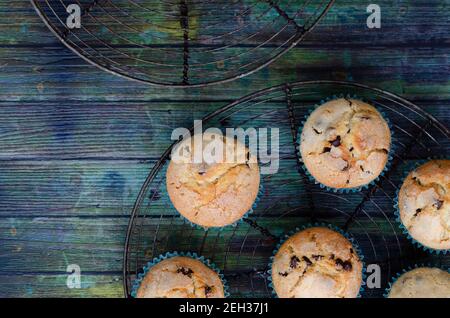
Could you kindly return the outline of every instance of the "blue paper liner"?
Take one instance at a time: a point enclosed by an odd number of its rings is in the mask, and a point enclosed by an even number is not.
[[[303,170],[311,182],[318,184],[321,188],[331,192],[340,193],[344,193],[359,192],[363,190],[368,188],[373,185],[389,170],[393,156],[392,154],[395,153],[394,134],[391,123],[389,119],[384,112],[381,111],[369,101],[359,97],[357,95],[343,94],[338,95],[334,95],[326,98],[320,101],[320,103],[313,106],[304,117],[304,120],[302,121],[297,133],[297,141],[298,157]],[[318,108],[324,104],[330,101],[335,100],[340,98],[353,99],[359,100],[368,103],[378,111],[386,122],[389,128],[391,136],[391,143],[388,155],[388,159],[384,168],[377,177],[367,184],[358,187],[348,188],[338,188],[330,187],[321,183],[315,179],[313,175],[309,172],[303,160],[300,149],[301,143],[301,135],[305,124],[308,119],[313,112]]]
[[[252,213],[258,204],[260,200],[264,193],[264,187],[262,182],[262,178],[260,176],[260,183],[258,192],[254,202],[251,207],[240,219],[233,223],[222,226],[205,227],[198,224],[194,223],[185,217],[180,213],[178,212],[181,218],[187,222],[190,226],[206,231],[210,229],[217,229],[221,231],[222,230],[226,227],[234,227],[238,225],[240,223]]]
[[[272,292],[272,297],[278,298],[278,296],[273,285],[272,276],[272,266],[275,256],[278,252],[281,246],[292,236],[301,231],[314,227],[324,227],[339,233],[345,237],[352,245],[354,250],[358,256],[361,262],[362,266],[362,276],[361,285],[359,293],[356,298],[361,298],[364,291],[365,282],[366,278],[366,266],[364,260],[364,256],[359,246],[353,237],[349,234],[338,227],[328,223],[308,223],[308,224],[298,227],[284,235],[277,245],[272,254],[269,265],[268,276],[269,286]]]
[[[434,249],[424,245],[412,237],[409,233],[408,229],[404,225],[402,221],[400,216],[399,197],[399,193],[401,188],[409,174],[424,164],[432,160],[439,160],[446,159],[438,157],[436,158],[431,158],[418,160],[413,163],[410,163],[407,167],[401,181],[400,187],[398,187],[394,200],[394,210],[395,218],[402,232],[408,239],[415,246],[431,254],[435,254],[437,255],[441,254],[445,255],[450,252],[450,249],[442,250]]]
[[[388,281],[388,286],[385,290],[384,294],[383,295],[384,298],[388,298],[391,291],[392,287],[397,280],[404,274],[412,270],[419,268],[436,268],[441,269],[450,273],[450,268],[446,268],[442,266],[438,266],[434,264],[430,263],[425,264],[421,263],[419,264],[414,264],[413,266],[409,266],[405,268],[400,272],[393,276],[389,282]]]
[[[195,253],[187,252],[168,252],[157,257],[153,258],[153,260],[148,262],[143,268],[143,272],[138,274],[137,277],[133,283],[131,291],[131,296],[136,299],[137,292],[139,288],[142,281],[152,267],[162,261],[170,258],[178,256],[189,257],[200,261],[208,267],[217,273],[222,282],[223,287],[224,291],[224,297],[226,298],[230,296],[228,284],[226,280],[218,267],[208,259],[203,256],[199,256]]]

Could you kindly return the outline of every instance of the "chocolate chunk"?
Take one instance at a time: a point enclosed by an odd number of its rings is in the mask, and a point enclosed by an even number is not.
[[[341,171],[345,171],[349,170],[350,166],[348,162],[346,162],[346,166],[345,167],[341,169]]]
[[[182,273],[184,275],[188,276],[190,278],[192,277],[192,273],[193,273],[192,269],[189,268],[187,269],[183,267],[177,269],[177,273]]]
[[[354,252],[353,248],[350,248],[350,253],[353,254],[354,254]]]
[[[349,261],[345,261],[344,264],[344,270],[347,271],[351,271],[352,269],[352,263]]]
[[[415,216],[416,216],[423,210],[419,208],[417,209],[416,210],[416,211],[414,215]]]
[[[343,260],[339,258],[335,260],[335,265],[340,269],[344,268],[343,267],[343,263],[345,262],[341,261]]]
[[[205,286],[205,297],[209,297],[211,295],[213,290],[212,287],[208,286]]]
[[[349,150],[351,153],[354,149],[354,147],[351,147]]]
[[[363,120],[369,120],[372,118],[369,116],[361,116],[360,118]]]
[[[321,255],[312,255],[312,258],[317,261],[318,260],[320,260],[325,256]]]
[[[337,136],[335,140],[329,142],[335,147],[339,147],[341,144],[341,137],[339,136]]]
[[[333,254],[332,255],[331,253],[330,258],[332,261],[335,257],[335,255]]]
[[[324,153],[330,152],[331,150],[331,148],[329,147],[324,147],[323,152]]]
[[[349,261],[343,261],[343,260],[339,258],[337,259],[336,259],[335,263],[338,268],[338,269],[342,269],[346,271],[351,271],[352,269],[352,263]]]
[[[299,258],[296,256],[292,256],[290,262],[290,267],[292,268],[296,268],[298,264],[298,262],[300,262]]]
[[[306,262],[308,266],[312,265],[313,264],[309,258],[305,256],[304,257],[303,255],[302,260]]]
[[[317,134],[321,134],[323,133],[317,130],[317,129],[313,127],[314,132]]]
[[[439,210],[440,210],[444,203],[445,202],[441,200],[437,200],[435,204],[434,204],[438,211]]]
[[[281,276],[286,277],[288,276],[288,272],[284,272],[284,273],[279,272],[278,274]]]
[[[198,172],[199,175],[203,175],[207,172],[207,168],[206,164],[202,163],[199,167]]]

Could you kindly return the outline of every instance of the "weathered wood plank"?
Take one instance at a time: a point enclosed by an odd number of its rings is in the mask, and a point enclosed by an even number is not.
[[[271,55],[278,50],[274,47],[267,50],[263,49],[247,48],[241,45],[237,51],[233,46],[226,49],[225,57],[220,51],[201,53],[205,48],[197,48],[193,46],[190,52],[190,60],[191,80],[195,82],[205,80],[217,80],[215,72],[224,73],[218,77],[226,77],[235,75],[234,70],[238,66],[245,72],[252,68],[251,64],[259,65],[259,60],[264,61]],[[123,54],[155,60],[157,65],[146,65],[145,68],[151,74],[150,79],[154,81],[173,82],[178,82],[181,72],[176,72],[177,68],[162,66],[160,62],[162,57],[169,59],[172,64],[178,65],[181,70],[183,52],[181,49],[182,37],[180,36],[181,30],[175,26],[175,31],[171,32],[160,41],[172,44],[174,42],[179,46],[175,48],[167,48],[163,50],[149,51],[151,50],[135,50],[124,47],[120,48],[121,55],[116,56],[116,59],[133,67],[138,63],[140,68],[142,63],[136,61],[136,63],[123,60]],[[116,34],[111,35],[107,28],[93,27],[98,30],[97,34],[101,34],[102,40],[112,45],[128,45],[130,40],[146,44],[145,37],[149,31],[144,31],[136,36],[129,37],[129,34],[125,34],[127,40],[118,39]],[[96,10],[86,16],[87,24],[93,22],[96,26],[99,22],[93,20],[99,18],[103,21],[104,15],[100,11],[103,6],[99,5]],[[199,37],[201,43],[202,33],[207,32],[202,26],[202,21],[193,24],[191,34],[193,39]],[[268,30],[263,30],[261,36],[255,40],[259,42],[263,42],[271,38],[272,34],[279,36],[269,26]],[[79,30],[78,35],[85,41],[99,43],[92,37],[91,33],[86,33],[82,30]],[[177,25],[178,21],[173,22],[169,21],[171,17],[167,17],[158,24],[169,25],[172,27]],[[361,19],[356,28],[366,29],[365,25],[365,19]],[[233,8],[229,23],[234,25],[234,4],[229,6]],[[124,29],[122,25],[112,27],[122,35]],[[225,26],[220,25],[215,28],[223,28],[225,33],[227,31],[228,21],[226,21]],[[269,21],[280,20],[277,13],[273,19],[269,13]],[[232,38],[224,37],[222,41],[231,44]],[[152,27],[139,27],[137,32],[151,28]],[[267,3],[259,3],[258,7],[266,7]],[[226,59],[229,56],[240,56],[236,59]],[[361,14],[366,14],[365,9],[362,5]],[[197,65],[210,62],[207,67]],[[238,32],[233,35],[246,37]],[[287,22],[281,18],[281,26]],[[279,6],[287,5],[283,0]],[[297,5],[292,3],[289,5],[294,8]],[[198,67],[200,74],[195,71]],[[411,11],[417,13],[417,9]],[[243,24],[247,23],[244,18]],[[236,11],[240,10],[238,5]],[[266,25],[266,21],[261,23]],[[254,33],[251,29],[249,33]],[[293,29],[290,25],[288,28]],[[228,68],[231,72],[227,72]],[[223,62],[224,57],[226,61]]]
[[[61,160],[126,160],[137,161],[156,160],[172,142],[171,137],[173,129],[180,127],[190,128],[196,119],[200,119],[207,114],[220,107],[226,105],[226,102],[142,102],[105,102],[85,103],[63,102],[59,103],[37,102],[24,104],[12,103],[0,103],[0,141],[2,145],[0,160],[4,161]],[[284,119],[280,120],[285,108],[284,95],[276,101],[271,101],[243,110],[229,118],[227,123],[230,127],[241,126],[249,118],[253,117],[257,113],[265,115],[251,121],[249,125],[258,125],[255,127],[272,127],[277,123],[276,127],[281,128],[281,144],[289,144],[290,138],[289,123]],[[450,114],[447,110],[449,104],[445,101],[423,101],[420,105],[427,111],[436,116],[447,126],[450,122]],[[322,96],[317,95],[316,100],[298,102],[297,115],[300,121]],[[389,113],[391,122],[409,130],[413,130],[403,117],[393,118],[394,114]],[[416,121],[412,113],[404,113],[409,117]],[[278,113],[273,111],[279,109]]]
[[[180,100],[223,100],[230,101],[254,91],[288,81],[325,79],[352,80],[386,89],[410,99],[435,99],[446,100],[450,99],[449,92],[450,79],[446,60],[447,48],[441,48],[417,50],[410,48],[386,48],[381,51],[377,48],[348,48],[337,51],[333,48],[303,48],[299,47],[286,54],[280,61],[261,71],[246,78],[222,85],[197,89],[161,89],[134,83],[99,70],[86,63],[65,49],[43,48],[38,49],[24,48],[19,51],[13,48],[0,49],[0,98],[4,101],[98,101],[148,101],[161,99]]]
[[[121,297],[121,284],[122,246],[127,220],[108,218],[94,219],[72,218],[13,218],[0,220],[0,239],[3,243],[0,252],[0,262],[3,266],[0,270],[0,296],[45,297],[57,295],[61,297]],[[268,296],[264,279],[255,273],[265,271],[276,242],[261,236],[259,232],[240,222],[236,227],[228,227],[222,230],[211,230],[207,233],[201,229],[195,229],[181,220],[172,221],[146,218],[143,223],[142,240],[140,240],[138,270],[152,257],[168,251],[195,251],[211,259],[223,270],[230,285],[233,295],[238,297],[254,295],[253,287],[257,286],[257,296]],[[436,256],[432,257],[413,248],[401,233],[399,228],[380,218],[359,218],[359,221],[349,228],[349,232],[356,239],[364,254],[366,264],[374,262],[382,267],[383,288],[391,276],[406,266],[423,262],[434,262],[443,266],[449,266],[450,259]],[[309,222],[309,218],[294,216],[275,219],[266,217],[253,217],[260,225],[268,228],[273,234],[280,235]],[[66,284],[68,264],[78,264],[81,269],[81,289],[67,289]],[[325,220],[339,226],[344,224],[346,218],[339,217]],[[135,254],[131,254],[131,265],[135,264]],[[382,290],[369,291],[380,296]],[[396,235],[403,247],[398,246]]]
[[[40,21],[27,0],[0,2],[0,145],[0,296],[47,297],[122,297],[121,267],[124,237],[129,213],[142,183],[155,161],[170,142],[168,138],[173,127],[192,125],[193,120],[237,98],[256,90],[287,81],[314,79],[354,80],[381,87],[415,100],[448,126],[450,122],[448,108],[450,80],[448,69],[449,23],[448,15],[449,3],[435,0],[378,1],[382,8],[382,30],[368,30],[365,26],[367,4],[347,0],[339,1],[322,22],[300,45],[270,67],[242,80],[206,89],[183,90],[157,89],[112,76],[89,65],[62,46]],[[172,218],[176,214],[164,192],[154,204],[153,218],[145,219],[141,261],[170,249],[201,251],[226,269],[235,296],[267,296],[264,280],[253,281],[261,293],[254,294],[248,277],[234,276],[235,270],[264,268],[275,242],[263,240],[258,232],[244,224],[219,232],[211,231],[208,235]],[[362,213],[348,230],[357,237],[368,259],[386,260],[388,251],[393,262],[392,275],[403,266],[435,259],[412,248],[393,221],[392,198],[395,192],[391,184],[386,191],[376,194],[378,206],[368,202],[364,209],[373,219]],[[299,178],[292,169],[273,177],[265,186],[271,200],[261,201],[253,217],[277,236],[309,221],[304,189],[298,184],[280,186],[283,180]],[[336,196],[322,193],[314,187],[318,218],[343,225],[343,215],[353,210],[362,197],[358,194]],[[82,267],[82,289],[67,289],[65,268],[72,262]],[[246,50],[262,39],[263,35],[248,40],[235,51]],[[278,213],[290,205],[301,207],[280,219]],[[392,176],[394,184],[400,183],[401,169]],[[155,251],[153,245],[156,224],[160,224]],[[449,257],[440,257],[441,265],[449,266]],[[282,167],[295,166],[295,161],[285,160]],[[398,248],[395,235],[399,235],[402,248]],[[373,251],[371,243],[381,247]],[[390,277],[384,271],[384,282]]]
[[[59,297],[63,298],[70,297],[123,297],[123,293],[121,276],[117,274],[113,275],[86,275],[82,273],[81,280],[81,289],[69,289],[66,284],[67,274],[36,274],[14,275],[0,275],[0,297],[4,298],[27,297],[25,298],[33,297],[46,298]]]
[[[140,189],[155,161],[146,162],[111,160],[95,161],[83,160],[63,161],[37,161],[3,162],[0,168],[0,218],[53,216],[64,217],[93,217],[98,216],[102,217],[121,216],[126,218],[130,213]],[[258,211],[278,215],[290,206],[302,207],[301,212],[307,214],[307,196],[301,179],[297,171],[295,157],[281,159],[279,171],[276,175],[263,176],[264,196],[258,205]],[[364,195],[359,193],[337,196],[332,193],[323,194],[319,186],[314,185],[314,198],[323,212],[335,208],[334,203],[338,200],[340,209],[351,212]],[[377,198],[377,203],[383,208],[371,207],[368,211],[375,216],[380,215],[382,211],[392,211],[392,201],[404,175],[405,164],[392,171],[390,179],[384,183],[386,188]],[[150,187],[159,194],[151,205],[155,207],[153,214],[173,215],[176,213],[168,198],[163,180],[162,185],[158,186],[165,174],[164,169]],[[406,161],[412,163],[416,161]]]
[[[448,33],[449,20],[447,14],[450,5],[444,1],[436,0],[411,0],[394,3],[390,0],[381,0],[377,2],[382,10],[382,30],[368,30],[366,26],[367,12],[366,14],[367,3],[359,3],[349,0],[341,0],[336,2],[328,14],[308,37],[300,45],[333,46],[374,46],[407,45],[414,46],[418,43],[441,46],[449,44]],[[54,45],[58,43],[54,36],[48,32],[27,0],[17,0],[10,2],[3,2],[0,6],[0,29],[4,30],[0,35],[0,39],[3,44],[14,45],[24,45],[43,46]],[[166,25],[168,30],[172,29],[179,33],[178,21],[173,27],[162,21],[162,26]],[[247,44],[257,43],[261,37],[247,39]],[[129,18],[129,24],[143,28],[144,26]],[[211,19],[207,16],[202,18],[204,25],[211,24]],[[231,23],[234,19],[227,19]]]
[[[19,218],[0,219],[0,239],[2,243],[0,258],[1,267],[0,276],[7,275],[42,273],[65,273],[69,264],[78,264],[82,271],[93,273],[106,272],[120,272],[122,267],[123,244],[128,220],[124,218],[38,218]],[[222,230],[211,229],[207,234],[203,229],[193,228],[177,216],[175,219],[147,218],[143,220],[138,268],[142,267],[151,258],[170,251],[189,251],[199,253],[211,259],[228,274],[248,270],[249,268],[264,269],[277,242],[263,236],[259,232],[243,222],[234,227],[227,227]],[[361,218],[349,228],[349,232],[356,238],[366,256],[368,262],[390,262],[395,265],[401,262],[405,265],[433,259],[426,254],[413,249],[391,217],[389,221],[382,218]],[[262,226],[267,227],[274,235],[281,235],[310,222],[309,217],[293,215],[277,218],[252,215],[251,219],[255,220]],[[321,218],[321,220],[340,226],[344,224],[346,219],[341,216],[331,218]],[[397,246],[396,235],[402,244],[402,249]],[[131,264],[136,264],[132,253]],[[133,251],[136,241],[131,240]],[[449,258],[440,258],[445,262],[449,262]],[[374,253],[373,245],[378,249]],[[391,255],[386,255],[389,250]]]
[[[69,289],[66,284],[67,274],[50,274],[0,275],[0,297],[20,297],[31,298],[29,297],[50,298],[59,297],[63,298],[70,297],[95,298],[99,297],[104,298],[119,298],[123,297],[122,276],[114,274],[94,275],[81,274],[81,289]],[[231,286],[230,291],[234,297],[269,297],[270,293],[268,291],[266,282],[262,278],[254,277],[251,283],[249,276],[237,276],[233,277],[228,277],[228,281]]]
[[[20,52],[5,47],[0,50],[0,64],[2,68],[0,95],[4,100],[61,100],[65,99],[104,100],[125,100],[134,99],[149,100],[157,98],[189,99],[229,99],[244,95],[249,91],[286,81],[323,78],[340,79],[352,79],[387,88],[413,99],[428,98],[448,98],[448,70],[438,65],[446,61],[444,44],[448,42],[447,32],[446,5],[439,1],[425,2],[410,1],[394,7],[390,1],[385,1],[387,9],[383,10],[384,26],[382,30],[367,30],[364,24],[366,15],[364,4],[355,4],[351,1],[338,1],[328,16],[323,22],[324,30],[318,29],[307,37],[306,47],[300,46],[269,68],[243,80],[205,90],[160,90],[137,84],[128,85],[128,81],[111,76],[88,65],[64,47],[47,31],[26,0],[14,1],[14,6],[7,4],[4,12],[9,14],[0,16],[0,27],[6,30],[0,34],[9,34],[3,43],[23,45],[28,37],[41,45],[40,49],[23,47]],[[17,14],[25,20],[12,22],[6,19]],[[347,43],[356,43],[356,48],[336,48]],[[403,40],[412,38],[409,49]],[[420,43],[422,50],[414,49]],[[28,25],[34,25],[37,29],[33,30]],[[49,39],[49,44],[43,39]]]
[[[131,208],[139,190],[154,162],[143,163],[128,161],[123,162],[117,161],[101,161],[93,162],[74,161],[61,164],[54,162],[27,162],[17,165],[2,164],[0,168],[1,172],[0,197],[0,215],[4,217],[8,216],[29,215],[27,216],[78,215],[129,215]]]

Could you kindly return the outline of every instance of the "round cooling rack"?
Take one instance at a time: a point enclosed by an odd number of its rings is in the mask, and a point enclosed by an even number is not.
[[[135,0],[30,0],[46,25],[66,46],[90,63],[108,72],[141,82],[160,86],[181,87],[197,87],[226,82],[248,75],[268,65],[300,42],[305,35],[315,26],[331,7],[335,0]],[[67,7],[71,4],[76,4],[80,7],[81,24],[80,28],[69,29],[67,25],[68,16]]]
[[[450,262],[450,256],[430,254],[414,246],[401,231],[395,219],[394,203],[397,191],[406,172],[423,159],[450,155],[450,133],[447,127],[416,105],[394,94],[378,89],[355,83],[328,81],[313,81],[287,84],[263,90],[242,98],[206,116],[203,121],[203,127],[234,128],[279,128],[279,168],[276,174],[262,176],[263,192],[254,211],[236,225],[218,229],[213,228],[206,231],[192,226],[181,217],[171,203],[166,190],[165,177],[171,148],[168,149],[150,172],[140,192],[133,209],[127,233],[124,257],[124,294],[129,297],[131,284],[144,265],[151,259],[169,251],[194,252],[210,259],[222,270],[229,284],[231,297],[272,297],[268,281],[268,263],[277,243],[283,235],[299,227],[317,222],[324,222],[338,227],[350,235],[361,249],[366,265],[376,264],[381,274],[381,287],[364,289],[362,297],[381,297],[391,277],[404,268],[419,263],[432,263],[447,267]],[[376,183],[361,191],[341,194],[327,191],[310,181],[300,166],[297,149],[297,132],[301,123],[315,104],[328,97],[343,94],[355,95],[377,107],[390,122],[393,135],[393,146],[392,159],[389,168]],[[260,162],[261,167],[268,164]]]

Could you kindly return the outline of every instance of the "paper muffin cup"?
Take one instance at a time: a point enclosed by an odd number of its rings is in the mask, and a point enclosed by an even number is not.
[[[324,227],[336,232],[337,232],[346,238],[352,245],[354,250],[358,256],[360,261],[362,265],[362,277],[360,289],[358,294],[356,298],[361,298],[364,291],[365,282],[366,278],[366,266],[364,260],[364,256],[361,249],[354,238],[348,233],[336,226],[328,223],[318,222],[320,223],[309,223],[300,227],[298,227],[284,235],[282,237],[273,252],[268,265],[268,279],[269,283],[268,285],[271,290],[273,298],[279,298],[275,290],[272,279],[272,266],[274,259],[280,248],[290,237],[301,231],[314,227]]]
[[[400,185],[397,190],[394,200],[394,210],[395,218],[402,232],[408,239],[413,245],[431,254],[435,254],[437,255],[441,254],[445,255],[450,252],[449,249],[442,250],[434,249],[424,245],[412,237],[409,233],[408,229],[404,225],[402,221],[400,216],[399,197],[400,190],[405,181],[409,174],[424,164],[432,160],[447,159],[447,158],[436,157],[436,158],[421,159],[407,165],[406,169],[402,178]]]
[[[297,135],[296,151],[302,168],[309,180],[327,191],[338,193],[350,193],[359,192],[370,187],[380,180],[380,179],[390,168],[395,150],[394,137],[394,130],[392,129],[392,125],[389,119],[385,113],[381,111],[369,101],[356,95],[346,94],[339,94],[328,97],[320,101],[320,103],[314,105],[304,117],[298,130]],[[391,143],[388,155],[387,153],[388,158],[384,168],[377,177],[367,184],[358,187],[348,188],[336,188],[325,185],[314,178],[307,168],[303,160],[300,149],[301,143],[301,136],[306,122],[310,116],[317,108],[330,101],[341,98],[354,99],[362,101],[369,104],[377,110],[388,125],[391,136]]]
[[[406,268],[405,268],[392,277],[388,283],[388,286],[385,290],[383,296],[384,298],[388,298],[391,291],[392,287],[397,280],[404,274],[412,270],[419,268],[438,268],[442,270],[446,271],[450,273],[450,268],[446,268],[443,266],[439,266],[435,264],[431,263],[421,263],[419,264],[415,264]]]
[[[181,218],[182,219],[192,227],[206,231],[210,229],[217,229],[221,231],[222,230],[226,227],[234,227],[236,226],[249,216],[256,208],[264,193],[264,187],[262,182],[262,178],[260,178],[260,183],[258,192],[254,202],[249,210],[238,220],[232,223],[219,227],[220,226],[206,227],[202,226],[191,221],[184,216],[180,213],[178,212]]]
[[[144,278],[147,274],[151,268],[163,260],[178,256],[189,257],[200,261],[215,272],[216,272],[221,280],[223,286],[224,292],[224,297],[227,298],[230,296],[228,284],[226,280],[218,267],[208,259],[195,253],[187,252],[173,252],[169,252],[160,255],[147,263],[143,268],[143,272],[138,274],[136,279],[134,280],[131,291],[131,296],[136,299],[137,292]]]
[[[208,227],[200,225],[191,221],[183,215],[178,211],[177,211],[180,216],[180,218],[190,225],[192,227],[197,229],[201,229],[205,231],[212,229],[222,230],[226,227],[235,227],[251,214],[254,210],[255,209],[264,193],[263,179],[261,176],[261,172],[260,175],[260,182],[258,192],[256,197],[253,203],[248,211],[243,214],[241,218],[234,222],[223,226],[214,226]],[[221,128],[222,132],[224,136],[226,135],[225,128]]]

